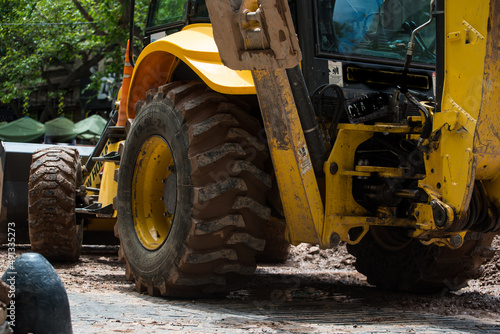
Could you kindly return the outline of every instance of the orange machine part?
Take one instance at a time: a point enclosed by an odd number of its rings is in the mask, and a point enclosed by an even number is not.
[[[133,72],[133,68],[129,61],[129,55],[130,39],[127,43],[123,75],[122,87],[121,91],[120,102],[118,117],[117,126],[125,126],[127,119],[126,100],[127,102],[130,87],[131,77]]]

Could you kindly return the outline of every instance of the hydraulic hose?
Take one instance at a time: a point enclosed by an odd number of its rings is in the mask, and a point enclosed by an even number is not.
[[[323,168],[324,163],[326,160],[326,152],[324,138],[318,123],[309,95],[300,67],[298,66],[286,70],[294,98],[298,111],[299,118],[302,126],[307,146],[309,151],[314,172],[317,177],[324,175]]]
[[[430,113],[426,106],[416,99],[410,92],[406,91],[405,94],[406,98],[418,108],[422,113],[424,117],[424,122],[422,131],[420,136],[418,140],[417,147],[421,148],[422,146],[423,141],[429,137],[432,131],[432,124],[431,120]]]
[[[430,16],[429,20],[412,31],[409,43],[404,66],[401,79],[401,85],[399,88],[402,93],[408,98],[408,100],[418,107],[418,108],[422,113],[424,117],[424,122],[422,132],[418,141],[418,147],[421,148],[423,141],[429,137],[432,131],[432,127],[430,114],[429,110],[408,91],[407,84],[407,77],[410,66],[412,61],[414,48],[415,44],[414,43],[415,38],[420,30],[429,25],[433,21],[433,17],[432,13],[434,6],[435,0],[431,0],[430,5]]]
[[[412,31],[412,32],[408,46],[405,62],[402,74],[401,83],[401,92],[405,94],[407,90],[407,75],[412,61],[414,48],[415,44],[414,43],[415,38],[420,30],[429,25],[433,21],[433,17],[432,13],[434,5],[435,0],[431,0],[430,5],[430,16],[429,20]]]

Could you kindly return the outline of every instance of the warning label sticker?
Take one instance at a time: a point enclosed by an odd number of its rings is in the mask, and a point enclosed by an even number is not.
[[[329,83],[337,85],[341,87],[344,87],[343,75],[342,68],[342,62],[340,62],[328,61],[329,75]]]
[[[312,169],[311,161],[309,155],[306,144],[301,144],[303,145],[299,145],[298,153],[299,159],[300,167],[302,174],[303,175]]]

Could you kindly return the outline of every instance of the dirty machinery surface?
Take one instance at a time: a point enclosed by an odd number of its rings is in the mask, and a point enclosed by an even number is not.
[[[495,254],[490,244],[500,228],[497,209],[500,205],[498,113],[497,75],[498,1],[358,1],[356,6],[344,1],[165,1],[151,1],[144,48],[136,61],[127,54],[120,104],[92,155],[80,170],[76,161],[70,162],[70,177],[59,183],[53,180],[49,163],[43,176],[37,176],[35,158],[30,179],[51,182],[42,191],[54,201],[55,192],[64,191],[76,218],[64,221],[72,240],[77,240],[80,230],[113,230],[120,241],[119,257],[125,264],[126,275],[139,291],[154,295],[196,297],[226,294],[242,285],[255,270],[258,261],[285,261],[289,244],[310,243],[326,250],[344,242],[356,260],[356,268],[378,287],[415,292],[458,290],[482,273],[482,263]],[[40,240],[48,258],[60,256],[49,240]],[[30,190],[30,206],[35,208],[38,197],[35,187]],[[35,237],[37,221],[29,219]],[[47,220],[47,224],[59,225],[59,221]]]

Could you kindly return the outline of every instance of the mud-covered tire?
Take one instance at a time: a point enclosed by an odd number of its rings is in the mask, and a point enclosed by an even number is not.
[[[257,262],[262,263],[284,263],[288,259],[290,252],[290,244],[285,237],[286,223],[283,219],[272,218],[264,224],[264,227],[266,243],[265,247],[263,251],[257,253]]]
[[[35,152],[32,157],[32,163],[30,167],[28,205],[29,234],[32,251],[42,254],[49,260],[74,261],[78,260],[80,255],[83,237],[83,226],[75,211],[77,198],[75,193],[82,182],[80,155],[76,149],[65,147],[52,147]]]
[[[126,277],[135,282],[137,290],[152,295],[195,297],[225,293],[239,286],[243,279],[255,271],[255,253],[263,249],[265,244],[262,224],[269,219],[270,210],[265,206],[265,192],[271,185],[271,179],[263,170],[268,155],[266,146],[256,138],[261,126],[238,103],[208,89],[204,84],[174,82],[147,93],[147,100],[136,104],[136,116],[128,133],[118,174],[117,208],[118,218],[116,233],[120,240],[119,256],[126,264]],[[152,203],[151,208],[141,204],[138,193]],[[154,166],[154,161],[165,165],[160,171]],[[147,170],[156,170],[146,177],[141,173]],[[156,182],[163,182],[167,188],[158,188]],[[158,204],[158,197],[162,197],[163,205]],[[167,168],[169,158],[174,162]],[[160,145],[163,149],[152,149]],[[171,182],[172,174],[175,182]]]
[[[439,247],[435,245],[426,246],[414,239],[405,244],[405,246],[397,250],[383,247],[370,231],[357,245],[347,245],[348,252],[356,257],[355,267],[358,271],[366,276],[368,283],[384,289],[417,293],[436,293],[446,291],[456,291],[466,286],[469,280],[479,278],[484,270],[482,265],[485,260],[492,258],[495,252],[490,246],[494,237],[494,233],[488,233],[468,232],[465,238],[463,246],[458,249],[453,250],[447,247]]]

